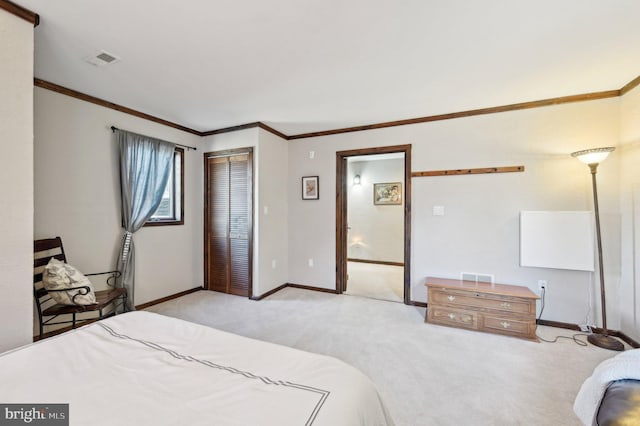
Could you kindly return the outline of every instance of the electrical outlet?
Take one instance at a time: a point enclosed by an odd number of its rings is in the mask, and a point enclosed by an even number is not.
[[[309,260],[308,258],[308,265],[309,267],[313,267],[314,265],[314,261],[311,257]]]
[[[540,291],[547,291],[548,289],[547,281],[545,280],[538,280],[538,286]]]
[[[580,324],[580,330],[583,332],[591,332],[591,326],[586,324],[582,324],[581,326]]]
[[[272,261],[272,269],[276,269],[277,265],[277,262],[274,258]]]

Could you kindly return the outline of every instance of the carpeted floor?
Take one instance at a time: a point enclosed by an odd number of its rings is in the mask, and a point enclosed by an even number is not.
[[[259,302],[240,297],[206,291],[201,291],[152,307],[147,310],[206,325],[241,335],[336,357],[358,368],[374,381],[398,425],[580,425],[572,410],[573,401],[582,383],[600,362],[617,354],[594,346],[582,347],[565,338],[554,344],[531,342],[519,339],[438,326],[424,323],[424,309],[401,304],[347,295],[336,295],[292,288],[287,288]],[[549,339],[559,334],[571,336],[571,331],[539,326],[538,335]]]
[[[402,303],[404,299],[404,268],[400,266],[385,265],[356,262],[347,262],[347,267],[348,277],[346,294],[373,298],[376,299],[394,301]]]

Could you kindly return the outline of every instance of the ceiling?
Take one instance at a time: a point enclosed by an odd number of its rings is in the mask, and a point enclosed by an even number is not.
[[[99,1],[73,0],[13,0],[40,15],[40,25],[36,27],[35,77],[204,132],[259,121],[288,135],[377,123],[620,88],[640,74],[640,1],[636,0],[301,0],[121,0]],[[118,63],[98,68],[83,59],[103,50],[123,59]]]

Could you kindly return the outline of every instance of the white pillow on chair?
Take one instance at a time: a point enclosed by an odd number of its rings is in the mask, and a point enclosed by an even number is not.
[[[92,284],[89,279],[72,266],[56,259],[53,257],[45,267],[43,273],[43,285],[46,290],[61,290],[69,288],[84,286],[89,287],[89,292],[85,294],[86,289],[80,289],[65,291],[54,291],[48,292],[57,303],[67,305],[90,305],[96,303],[95,293]]]

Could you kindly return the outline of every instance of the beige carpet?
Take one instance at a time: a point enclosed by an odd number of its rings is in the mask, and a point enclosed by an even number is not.
[[[401,266],[396,266],[364,263],[360,262],[347,262],[347,269],[348,277],[346,294],[373,298],[376,299],[394,301],[402,303],[404,299],[404,268]]]
[[[152,307],[147,310],[210,326],[237,334],[336,357],[356,367],[369,376],[377,386],[397,425],[580,425],[572,410],[573,401],[582,383],[602,360],[611,357],[616,353],[591,346],[581,347],[566,339],[554,344],[531,342],[519,339],[438,326],[424,323],[424,309],[361,297],[341,296],[291,288],[287,288],[259,302],[240,297],[205,291],[201,291]],[[549,339],[558,334],[571,335],[570,331],[540,326],[538,334]]]

